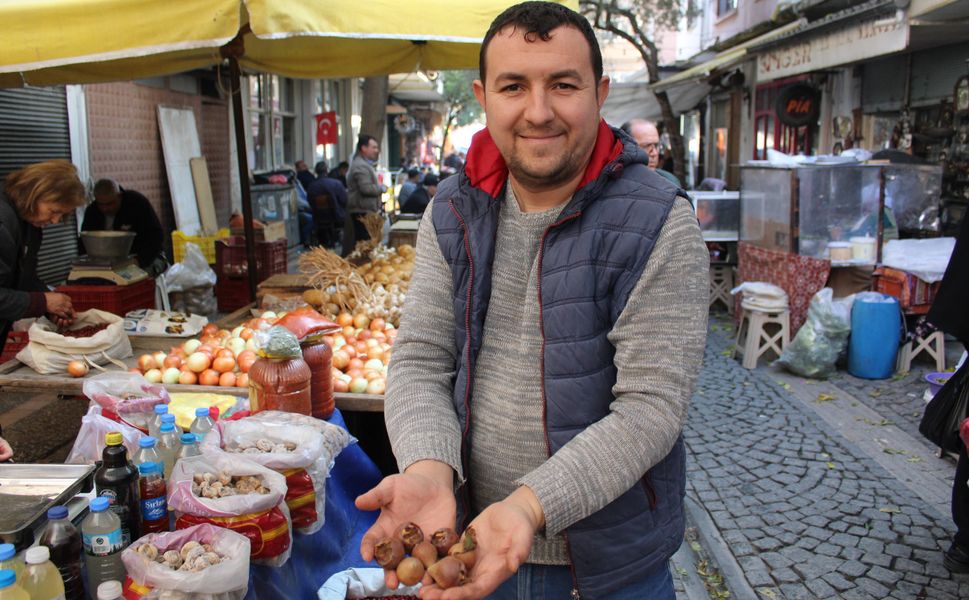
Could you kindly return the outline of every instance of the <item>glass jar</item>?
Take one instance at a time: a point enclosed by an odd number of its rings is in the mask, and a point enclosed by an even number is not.
[[[312,415],[311,378],[311,369],[302,358],[273,359],[260,357],[251,366],[249,372],[249,385],[250,409],[253,414],[265,410],[276,410]]]

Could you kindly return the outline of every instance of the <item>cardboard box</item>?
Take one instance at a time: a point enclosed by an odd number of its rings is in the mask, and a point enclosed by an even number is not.
[[[286,239],[286,223],[280,219],[276,221],[267,221],[264,228],[254,230],[256,241],[274,241],[280,239]],[[241,227],[233,227],[231,230],[231,235],[236,236],[245,236],[245,230]]]

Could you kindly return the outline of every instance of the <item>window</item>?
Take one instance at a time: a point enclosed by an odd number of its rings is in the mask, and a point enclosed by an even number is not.
[[[292,166],[296,161],[297,143],[296,84],[294,80],[272,75],[248,75],[248,96],[249,120],[252,142],[250,164],[255,171],[266,171],[276,169],[286,165]]]
[[[774,149],[791,155],[801,153],[809,155],[814,153],[816,123],[798,127],[791,127],[783,124],[776,118],[775,103],[779,90],[790,83],[807,79],[804,76],[774,81],[757,86],[755,96],[754,129],[755,134],[753,159],[760,160],[767,159],[767,149]]]
[[[736,10],[738,4],[738,0],[717,0],[717,16],[723,16]]]

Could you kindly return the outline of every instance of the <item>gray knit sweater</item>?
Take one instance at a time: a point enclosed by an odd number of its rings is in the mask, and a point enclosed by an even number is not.
[[[442,256],[428,209],[418,230],[417,259],[391,361],[385,407],[386,428],[401,470],[421,459],[433,459],[447,463],[455,470],[457,483],[470,477],[473,507],[476,512],[509,495],[519,484],[530,486],[543,506],[547,527],[535,538],[528,562],[561,565],[569,562],[561,530],[598,510],[634,485],[646,471],[667,455],[682,428],[704,349],[708,303],[708,258],[694,213],[685,199],[677,199],[645,269],[608,338],[616,347],[617,378],[610,415],[586,429],[549,459],[543,433],[539,359],[542,339],[538,316],[536,259],[540,237],[565,205],[541,212],[522,213],[509,187],[500,215],[492,277],[492,294],[484,326],[482,346],[474,374],[470,473],[462,473],[460,428],[452,405],[451,379],[455,369],[454,325],[450,270]]]

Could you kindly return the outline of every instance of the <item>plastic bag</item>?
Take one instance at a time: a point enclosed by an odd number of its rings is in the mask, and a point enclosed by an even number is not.
[[[421,585],[409,586],[401,586],[395,590],[388,590],[385,583],[383,569],[375,568],[352,568],[336,573],[329,577],[317,593],[319,600],[338,600],[390,596],[396,598],[417,598]]]
[[[66,464],[94,464],[101,459],[107,433],[121,431],[123,438],[123,443],[127,449],[129,458],[139,449],[139,441],[144,435],[141,431],[124,423],[118,422],[105,417],[99,406],[92,406],[81,420],[81,426],[72,448],[65,461]]]
[[[204,524],[177,531],[144,535],[122,552],[122,558],[128,577],[125,583],[125,598],[154,598],[197,600],[241,600],[248,590],[250,543],[248,538],[235,532],[212,525]],[[158,562],[151,560],[144,554],[137,551],[137,547],[150,543],[157,547],[159,556],[169,550],[178,551],[189,541],[212,545],[214,551],[223,557],[222,562],[210,566],[199,572],[174,570]],[[145,594],[143,588],[149,588]]]
[[[76,330],[84,327],[108,324],[105,328],[89,336],[83,337],[74,337],[60,334],[56,325],[45,317],[37,319],[29,330],[29,344],[15,356],[18,360],[42,374],[64,374],[68,363],[74,360],[82,360],[99,365],[111,363],[127,368],[119,361],[132,355],[131,345],[124,331],[124,319],[111,313],[94,309],[80,312],[69,329]]]
[[[203,454],[241,447],[256,447],[258,442],[268,441],[275,444],[289,442],[297,445],[291,452],[242,452],[245,458],[278,472],[286,478],[287,491],[285,497],[294,529],[303,534],[311,534],[323,527],[325,516],[325,481],[329,469],[327,463],[322,460],[324,452],[323,437],[317,430],[304,426],[291,424],[278,424],[243,419],[238,421],[218,422],[217,427],[207,434],[200,447]]]
[[[198,245],[188,242],[185,246],[185,253],[182,261],[169,267],[163,275],[166,288],[170,292],[179,292],[198,287],[209,287],[214,286],[217,280],[217,275],[210,267]]]
[[[851,328],[851,309],[855,296],[834,300],[832,288],[824,288],[815,294],[810,303],[805,323],[775,363],[785,367],[793,373],[810,378],[826,379],[835,372],[835,364],[839,356],[846,349]]]
[[[162,384],[151,384],[140,374],[128,372],[111,372],[97,375],[85,380],[82,389],[85,396],[100,406],[105,417],[120,419],[125,423],[141,430],[146,433],[149,421],[153,416],[154,405],[170,403],[170,396]]]
[[[213,286],[204,286],[186,289],[182,292],[172,292],[171,297],[171,305],[172,309],[195,315],[212,315],[217,312],[218,306]]]
[[[320,458],[326,466],[325,475],[329,477],[329,472],[333,467],[336,457],[350,444],[357,443],[357,439],[352,436],[346,429],[320,419],[297,413],[270,410],[260,412],[247,418],[251,421],[262,422],[274,424],[297,424],[311,427],[322,433],[324,450]]]
[[[175,529],[182,529],[199,524],[207,523],[236,531],[249,538],[251,545],[251,562],[281,567],[287,561],[291,553],[292,540],[290,515],[285,499],[287,489],[284,476],[241,456],[220,452],[180,459],[176,462],[169,480],[167,500],[169,509],[176,512]],[[195,473],[227,474],[231,476],[253,475],[262,479],[263,485],[271,491],[267,494],[253,493],[215,498],[197,497],[191,490]]]

